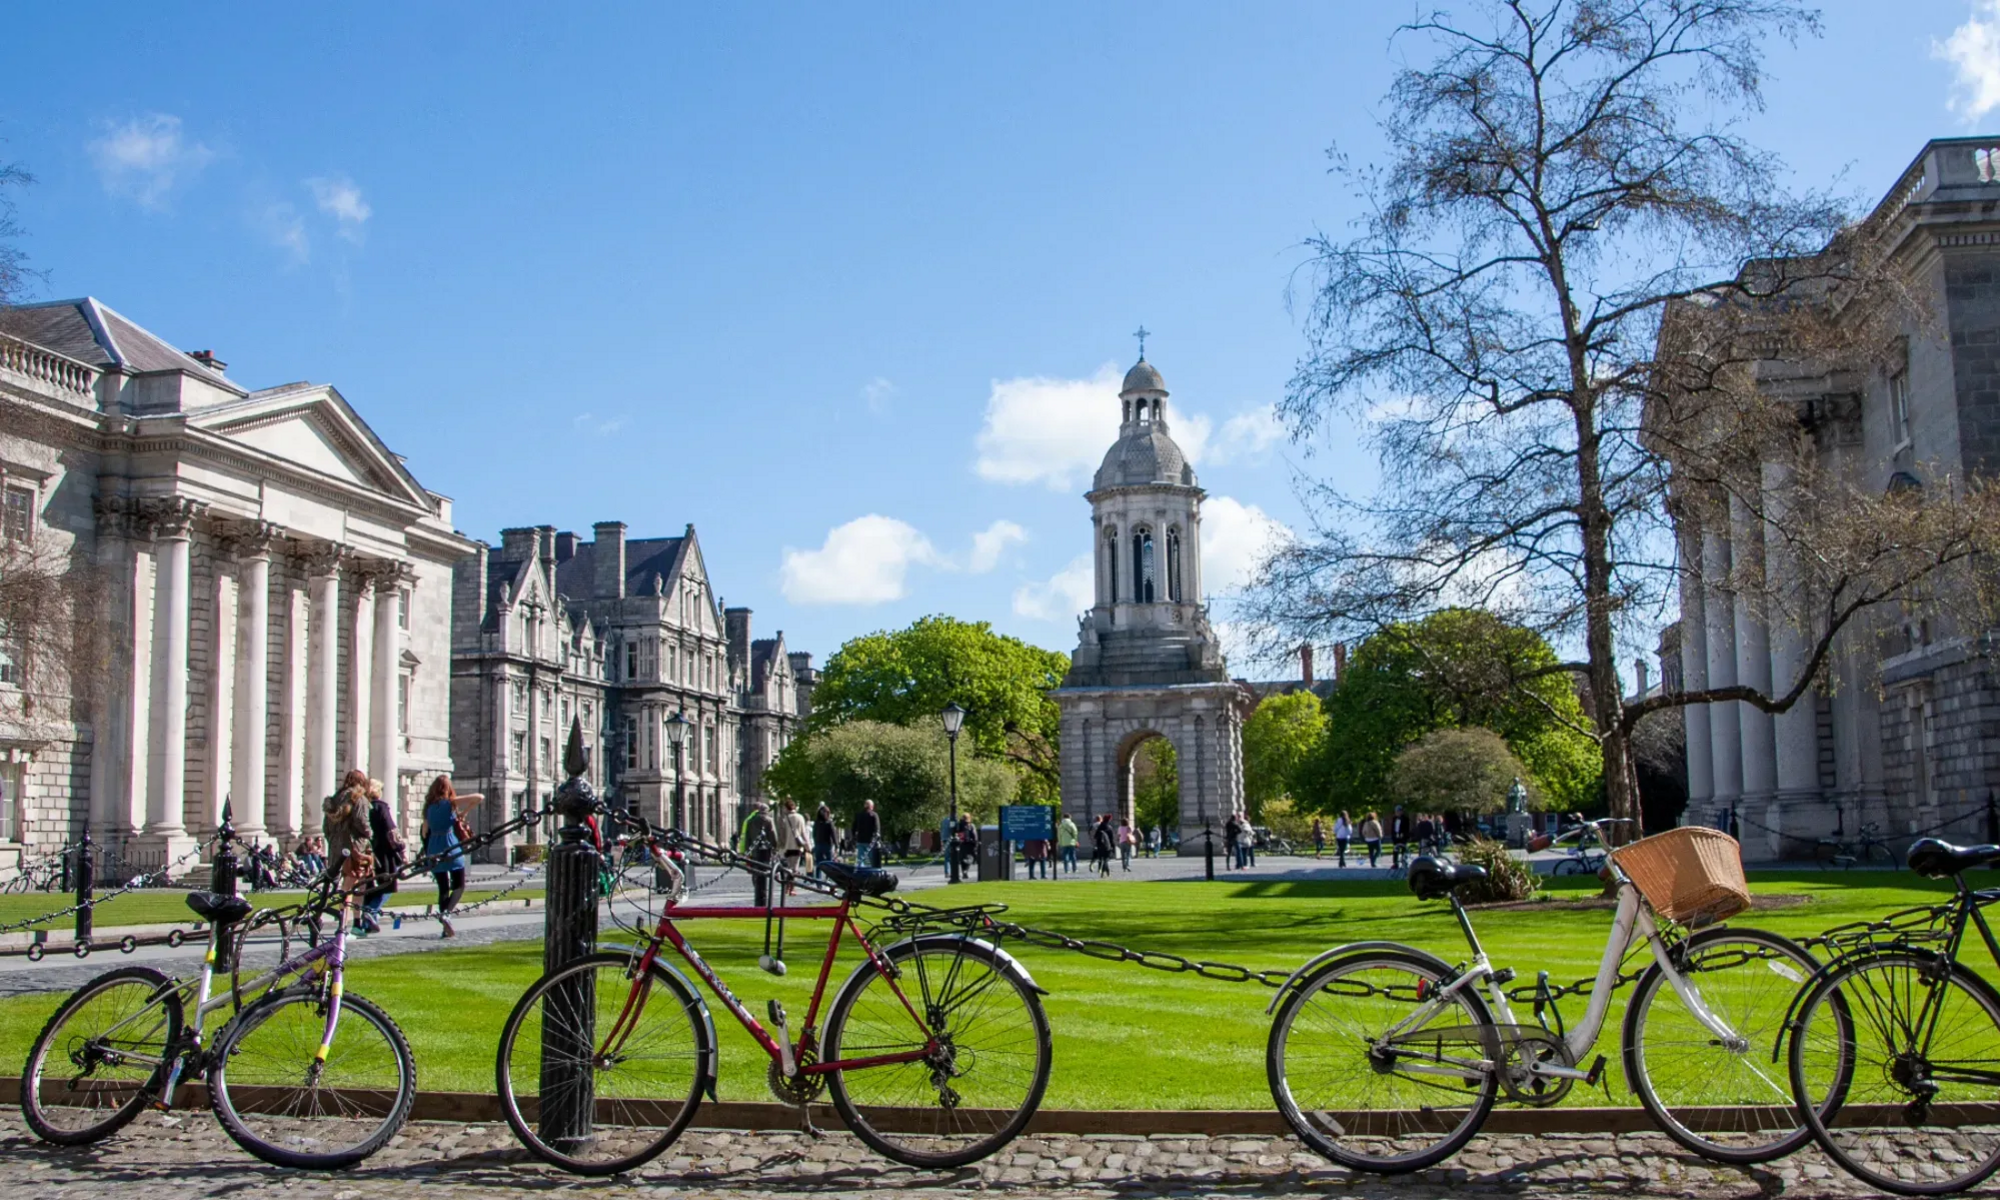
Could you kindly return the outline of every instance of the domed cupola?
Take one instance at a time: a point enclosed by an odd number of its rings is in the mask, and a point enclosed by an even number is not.
[[[1197,486],[1195,474],[1182,451],[1170,436],[1166,419],[1166,400],[1169,394],[1159,371],[1142,357],[1125,375],[1120,395],[1121,421],[1119,438],[1108,451],[1093,480],[1093,489],[1150,485]]]

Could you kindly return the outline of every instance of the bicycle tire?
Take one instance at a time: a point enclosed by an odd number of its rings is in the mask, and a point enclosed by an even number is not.
[[[622,1118],[633,1133],[622,1139],[594,1138],[589,1145],[559,1146],[568,1137],[546,1137],[539,1126],[541,1075],[552,1049],[540,1037],[548,1005],[575,1006],[586,974],[590,976],[593,1030],[607,1030],[624,1010],[634,958],[624,952],[608,951],[586,956],[541,977],[522,995],[503,1028],[496,1058],[496,1085],[505,1117],[522,1145],[544,1161],[578,1175],[603,1176],[633,1169],[657,1157],[687,1128],[697,1111],[715,1053],[707,1022],[699,1018],[701,1000],[684,979],[655,962],[646,979],[677,1003],[672,1007],[641,997],[640,1013],[670,1016],[664,1032],[647,1031],[641,1044],[655,1044],[674,1033],[673,1016],[685,1023],[691,1050],[671,1056],[689,1063],[688,1084],[665,1083],[629,1072],[610,1090],[603,1085],[613,1069],[631,1063],[635,1056],[625,1056],[617,1063],[600,1066],[594,1052],[580,1056],[590,1072],[588,1086],[593,1102],[592,1134]],[[600,972],[628,984],[619,988],[597,986]],[[677,1110],[665,1109],[684,1091],[686,1097]],[[587,1157],[580,1150],[602,1150],[601,1156]],[[632,1093],[607,1098],[607,1090]],[[559,1042],[553,1052],[564,1053]],[[635,1078],[629,1087],[621,1080]]]
[[[1387,1094],[1388,1080],[1419,1081],[1379,1062],[1372,1048],[1382,1033],[1407,1018],[1409,1007],[1368,1006],[1339,1022],[1339,1031],[1307,1006],[1324,1004],[1322,996],[1352,1000],[1372,997],[1332,992],[1330,986],[1345,981],[1387,995],[1386,987],[1407,986],[1413,994],[1397,1005],[1415,1004],[1421,992],[1450,978],[1451,969],[1419,949],[1364,951],[1327,963],[1298,984],[1280,1001],[1267,1042],[1267,1078],[1278,1108],[1296,1134],[1313,1150],[1341,1166],[1387,1175],[1418,1171],[1449,1158],[1477,1134],[1497,1100],[1497,1074],[1489,1069],[1464,1082],[1462,1110],[1418,1102],[1415,1106],[1335,1109],[1329,1101],[1353,1106],[1378,1096],[1402,1102],[1411,1096],[1436,1094],[1413,1086]],[[1346,1078],[1309,1084],[1313,1091],[1302,1104],[1298,1084],[1310,1076],[1311,1056],[1304,1046],[1295,1052],[1293,1043],[1308,1036],[1301,1028],[1302,1018],[1323,1026],[1312,1035],[1332,1044],[1348,1069]],[[1429,1022],[1408,1032],[1493,1027],[1489,1008],[1470,986],[1454,993],[1453,1002]],[[1397,1138],[1422,1141],[1400,1154],[1366,1153],[1361,1147]],[[1380,984],[1356,977],[1368,972],[1416,978],[1413,984]],[[1442,1118],[1452,1112],[1461,1113],[1448,1126]],[[1459,1024],[1437,1024],[1456,1013]],[[1344,1145],[1335,1138],[1348,1138],[1359,1144]]]
[[[925,1015],[927,1028],[945,1047],[938,1058],[827,1073],[831,1099],[847,1127],[867,1145],[894,1161],[921,1168],[955,1168],[988,1156],[1018,1136],[1039,1106],[1051,1074],[1052,1040],[1046,1015],[1034,986],[1007,955],[976,939],[946,935],[899,942],[881,951],[902,985],[917,984],[908,1001]],[[829,1012],[824,1045],[825,1060],[920,1049],[908,1011],[874,966],[864,961],[844,983]],[[937,1096],[937,1104],[874,1102],[883,1085],[892,1098]],[[962,972],[967,961],[979,966],[971,976]],[[990,1012],[995,1025],[981,1030]],[[947,1073],[950,1084],[939,1083],[939,1072]]]
[[[1878,841],[1872,841],[1866,844],[1863,857],[1870,868],[1876,868],[1878,859],[1892,870],[1901,870],[1901,864],[1897,855],[1888,844]]]
[[[1724,1046],[1688,1012],[1657,961],[1642,974],[1627,1009],[1622,1036],[1623,1063],[1628,1083],[1663,1132],[1686,1149],[1719,1162],[1750,1166],[1784,1157],[1811,1141],[1811,1131],[1799,1117],[1780,1060],[1785,1023],[1794,997],[1820,966],[1804,948],[1787,938],[1761,930],[1718,927],[1700,931],[1674,950],[1702,1001],[1746,1040],[1742,1047]]]
[[[362,1161],[384,1146],[407,1122],[416,1096],[416,1066],[405,1035],[387,1013],[361,996],[343,995],[335,1043],[323,1060],[315,1060],[323,1039],[326,1001],[318,989],[301,988],[267,994],[245,1008],[225,1027],[213,1050],[207,1079],[211,1102],[221,1126],[242,1149],[275,1166],[333,1171]],[[253,1081],[266,1062],[275,1080],[307,1078],[301,1085]],[[348,1032],[358,1026],[371,1026],[382,1044]],[[245,1045],[252,1037],[260,1037],[254,1051]],[[393,1090],[380,1087],[394,1074]]]
[[[1983,1071],[2000,1070],[2000,992],[1967,968],[1925,951],[1891,947],[1857,954],[1822,973],[1799,1003],[1790,1045],[1789,1072],[1795,1101],[1820,1147],[1854,1177],[1878,1189],[1905,1195],[1941,1195],[1973,1187],[2000,1170],[2000,1122],[1951,1124],[1955,1112],[1987,1116],[2000,1106],[2000,1084],[1943,1088],[1920,1105],[1913,1102],[1934,1064],[1936,1044],[1927,1040],[1921,1049],[1884,1037],[1885,1026],[1901,1030],[1913,1024],[1896,1006],[1930,988],[1951,988],[1968,1006],[1937,1019],[1935,1026],[1968,1047]],[[1850,1016],[1831,1036],[1816,1021],[1839,1001]],[[1834,1101],[1823,1113],[1800,1099],[1818,1092],[1830,1093]],[[1964,1170],[1949,1170],[1957,1161],[1972,1164]],[[1940,1010],[1952,1002],[1949,994],[1939,999]]]
[[[1596,873],[1586,869],[1586,865],[1579,858],[1569,857],[1558,861],[1553,871],[1554,875],[1567,876],[1573,876]]]
[[[179,1045],[183,1024],[183,1005],[170,977],[151,967],[131,966],[114,969],[82,985],[51,1015],[32,1045],[22,1071],[20,1101],[24,1119],[39,1138],[53,1144],[71,1146],[90,1144],[112,1135],[135,1119],[159,1086],[170,1048]],[[93,1001],[109,997],[115,989],[124,995],[99,1019],[115,1028],[150,1006],[160,1006],[159,1023],[140,1027],[139,1038],[121,1043],[159,1056],[160,1063],[140,1067],[121,1088],[131,1093],[106,1108],[108,1116],[80,1126],[61,1119],[61,1106],[48,1103],[57,1097],[43,1095],[43,1081],[57,1050],[67,1046],[62,1056],[76,1066],[75,1055],[93,1053],[87,1046],[102,1035],[84,1034],[82,1045],[57,1041]],[[68,1088],[98,1069],[95,1064],[85,1074],[70,1079]],[[110,1092],[106,1098],[120,1097],[123,1090]]]

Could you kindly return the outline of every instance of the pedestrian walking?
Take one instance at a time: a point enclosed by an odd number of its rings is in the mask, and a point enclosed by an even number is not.
[[[1077,867],[1078,826],[1065,812],[1060,815],[1056,831],[1056,843],[1062,866],[1062,871],[1067,874],[1075,874]]]
[[[1402,807],[1398,805],[1393,812],[1390,824],[1389,835],[1392,848],[1392,868],[1402,868],[1406,844],[1410,836],[1410,822]]]
[[[978,835],[968,815],[961,813],[953,829],[949,852],[954,855],[959,866],[959,877],[963,882],[968,871],[976,865]]]
[[[1108,814],[1101,814],[1092,830],[1092,869],[1101,877],[1108,877],[1110,873],[1110,864],[1115,845],[1115,834]]]
[[[374,884],[367,893],[362,910],[366,918],[367,933],[380,932],[380,918],[387,896],[398,891],[400,871],[406,862],[405,844],[395,822],[393,812],[383,796],[383,783],[376,779],[368,779],[367,786],[370,844],[374,859]]]
[[[1337,857],[1337,866],[1344,868],[1347,850],[1354,836],[1354,827],[1348,813],[1343,810],[1334,821],[1333,832]]]
[[[1135,840],[1134,833],[1128,820],[1121,819],[1116,834],[1122,870],[1130,873]]]
[[[1036,879],[1038,870],[1043,878],[1048,878],[1050,846],[1047,839],[1035,838],[1023,842],[1023,857],[1027,867],[1027,878],[1031,880]]]
[[[751,862],[750,872],[753,885],[753,902],[756,906],[768,907],[770,903],[770,882],[774,857],[778,844],[778,831],[771,815],[769,800],[759,799],[755,803],[742,829],[742,852]]]
[[[815,877],[823,877],[824,864],[833,859],[837,837],[837,831],[830,807],[823,803],[817,808],[812,829],[812,841],[813,873]]]
[[[806,871],[811,849],[811,837],[808,825],[795,800],[786,797],[781,804],[781,814],[777,823],[777,842],[785,869],[783,895],[790,896],[796,894],[798,877]]]
[[[1256,863],[1256,851],[1258,832],[1246,811],[1238,814],[1242,835],[1239,846],[1244,857],[1245,867],[1254,867]]]
[[[1157,858],[1162,846],[1162,832],[1160,826],[1156,825],[1149,828],[1146,833],[1146,854],[1148,858]]]
[[[880,861],[878,842],[880,835],[880,824],[873,800],[865,800],[861,812],[855,816],[852,832],[856,865],[862,867],[879,867]]]
[[[463,847],[471,840],[470,830],[465,821],[465,814],[485,799],[480,793],[457,794],[448,775],[438,775],[428,789],[420,832],[425,857],[431,860],[431,872],[438,891],[438,914],[444,940],[457,936],[449,916],[456,908],[465,890],[467,861]]]
[[[1239,869],[1241,865],[1241,857],[1239,847],[1242,830],[1235,815],[1232,811],[1224,824],[1225,856],[1226,867],[1231,870]]]
[[[356,768],[347,772],[338,791],[324,800],[322,826],[327,845],[328,863],[323,870],[327,877],[338,876],[344,889],[357,889],[373,878],[374,860],[371,844],[367,789],[368,777]],[[366,915],[358,911],[354,915],[353,931],[359,936],[365,936],[368,926]]]
[[[1418,814],[1415,820],[1414,828],[1416,845],[1420,854],[1431,854],[1435,846],[1435,826],[1431,818],[1425,814]]]
[[[1317,860],[1323,856],[1327,838],[1327,831],[1325,823],[1321,817],[1315,815],[1311,827],[1311,836],[1314,847],[1314,856]]]
[[[1382,844],[1383,834],[1382,825],[1375,812],[1371,811],[1366,814],[1359,828],[1359,836],[1368,849],[1369,865],[1372,869],[1377,866]]]

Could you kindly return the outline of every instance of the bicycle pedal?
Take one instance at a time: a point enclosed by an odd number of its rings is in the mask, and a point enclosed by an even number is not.
[[[1590,1067],[1585,1080],[1587,1086],[1597,1086],[1603,1077],[1604,1069],[1607,1064],[1607,1057],[1600,1053]]]

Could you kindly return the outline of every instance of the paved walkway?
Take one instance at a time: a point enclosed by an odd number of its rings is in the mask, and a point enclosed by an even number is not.
[[[1809,1151],[1768,1168],[1744,1170],[1716,1166],[1680,1152],[1659,1135],[1482,1138],[1441,1168],[1411,1176],[1383,1178],[1340,1171],[1291,1140],[1109,1137],[1023,1138],[992,1158],[957,1172],[917,1171],[889,1163],[844,1134],[811,1141],[798,1134],[690,1131],[659,1160],[630,1177],[585,1180],[544,1167],[524,1154],[505,1125],[412,1124],[379,1155],[347,1172],[325,1177],[269,1167],[238,1150],[207,1113],[142,1116],[130,1129],[96,1147],[67,1150],[42,1145],[10,1110],[0,1114],[0,1188],[38,1199],[154,1195],[181,1197],[324,1197],[335,1200],[445,1196],[465,1200],[558,1190],[586,1196],[713,1195],[750,1198],[828,1195],[953,1197],[973,1190],[1020,1197],[1261,1196],[1302,1192],[1390,1200],[1425,1200],[1469,1193],[1529,1197],[1656,1196],[1700,1200],[1873,1195]]]

